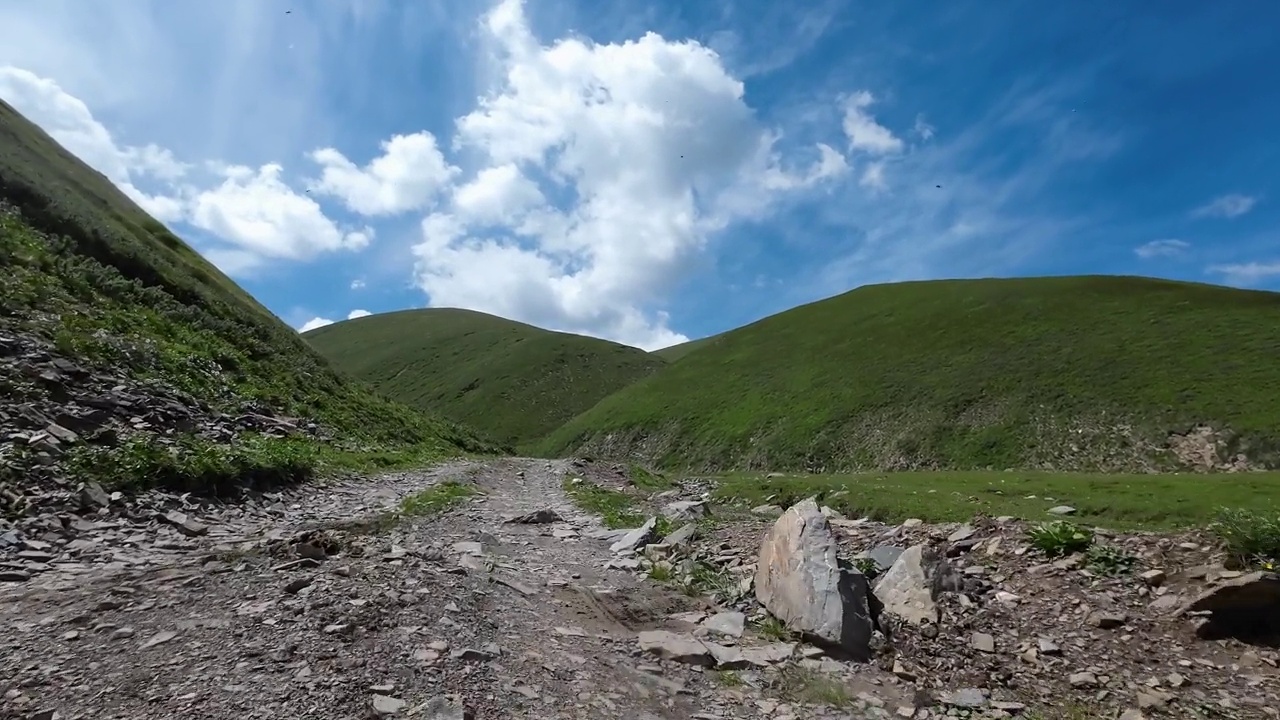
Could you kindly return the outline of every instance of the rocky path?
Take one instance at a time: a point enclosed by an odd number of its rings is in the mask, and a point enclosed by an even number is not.
[[[501,460],[486,464],[457,462],[426,472],[388,475],[375,481],[294,491],[239,505],[195,507],[159,523],[147,512],[132,520],[103,512],[41,533],[41,525],[28,526],[9,561],[10,582],[0,583],[2,717],[35,718],[346,718],[396,716],[427,718],[674,718],[738,716],[696,669],[635,658],[636,632],[660,626],[674,613],[698,609],[696,601],[616,570],[603,569],[609,543],[588,537],[600,527],[577,511],[561,489],[564,464],[529,460]],[[405,496],[446,479],[476,484],[485,493],[438,519],[405,518],[394,524],[384,515]],[[509,517],[548,510],[563,519],[548,523],[509,523]]]

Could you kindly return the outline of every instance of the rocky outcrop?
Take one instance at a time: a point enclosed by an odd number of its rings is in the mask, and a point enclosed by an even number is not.
[[[868,660],[871,656],[870,644],[874,626],[868,599],[868,585],[866,577],[837,559],[837,542],[814,499],[807,499],[786,510],[775,523],[760,545],[755,578],[756,597],[761,604],[791,630],[824,645],[837,648],[855,659]]]

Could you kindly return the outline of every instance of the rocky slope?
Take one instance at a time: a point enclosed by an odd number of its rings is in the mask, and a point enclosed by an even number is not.
[[[219,505],[152,493],[129,505],[111,499],[5,536],[0,578],[0,717],[121,718],[163,717],[674,718],[1191,718],[1268,718],[1280,704],[1275,638],[1208,634],[1215,624],[1183,609],[1196,598],[1222,612],[1261,603],[1275,613],[1277,578],[1228,569],[1214,541],[1199,535],[1108,534],[1109,554],[1046,559],[1028,543],[1021,521],[980,517],[965,525],[893,524],[835,517],[806,520],[806,549],[830,543],[836,556],[865,571],[884,607],[839,615],[847,623],[868,622],[862,662],[813,632],[798,637],[759,606],[759,556],[782,508],[709,507],[701,484],[691,481],[650,498],[656,519],[635,529],[608,530],[576,507],[564,488],[626,485],[615,468],[534,460],[502,460],[489,463],[452,463],[427,472],[396,474],[299,493],[266,493]],[[437,518],[389,515],[402,499],[446,480],[481,491]],[[822,597],[820,585],[800,585],[783,595],[810,600]]]

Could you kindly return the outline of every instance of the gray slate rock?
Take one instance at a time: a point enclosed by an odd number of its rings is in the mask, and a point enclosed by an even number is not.
[[[808,637],[817,643],[838,648],[856,660],[865,661],[871,658],[870,644],[873,628],[866,577],[841,563],[837,557],[837,544],[826,519],[821,513],[814,499],[809,498],[784,511],[760,544],[754,584],[758,601],[789,628]]]

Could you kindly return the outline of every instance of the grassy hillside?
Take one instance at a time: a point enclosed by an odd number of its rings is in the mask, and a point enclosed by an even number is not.
[[[553,433],[538,449],[550,454],[581,450],[611,455],[628,455],[659,464],[707,468],[786,468],[815,470],[1028,468],[1146,470],[1181,464],[1218,466],[1244,452],[1257,467],[1280,464],[1280,294],[1130,277],[1066,277],[923,282],[873,286],[781,313],[723,335],[716,342],[608,398]],[[1218,432],[1178,439],[1201,422]]]
[[[514,444],[540,438],[609,394],[665,365],[664,361],[638,349],[598,339],[550,331],[474,311],[451,309],[420,309],[383,314],[336,323],[307,333],[304,338],[338,367],[373,385],[386,395],[419,407],[432,408],[452,419],[482,430],[497,440]]]
[[[22,436],[0,441],[0,484],[17,493],[58,468],[98,474],[115,485],[165,483],[194,487],[264,473],[307,474],[320,451],[404,451],[424,456],[490,448],[471,432],[385,400],[344,379],[291,330],[110,183],[8,105],[0,101],[0,326],[0,429]],[[50,426],[74,430],[69,436]]]
[[[717,335],[689,341],[657,350],[651,353],[657,356],[668,362],[674,362],[684,357],[693,351],[710,344],[721,336]]]

